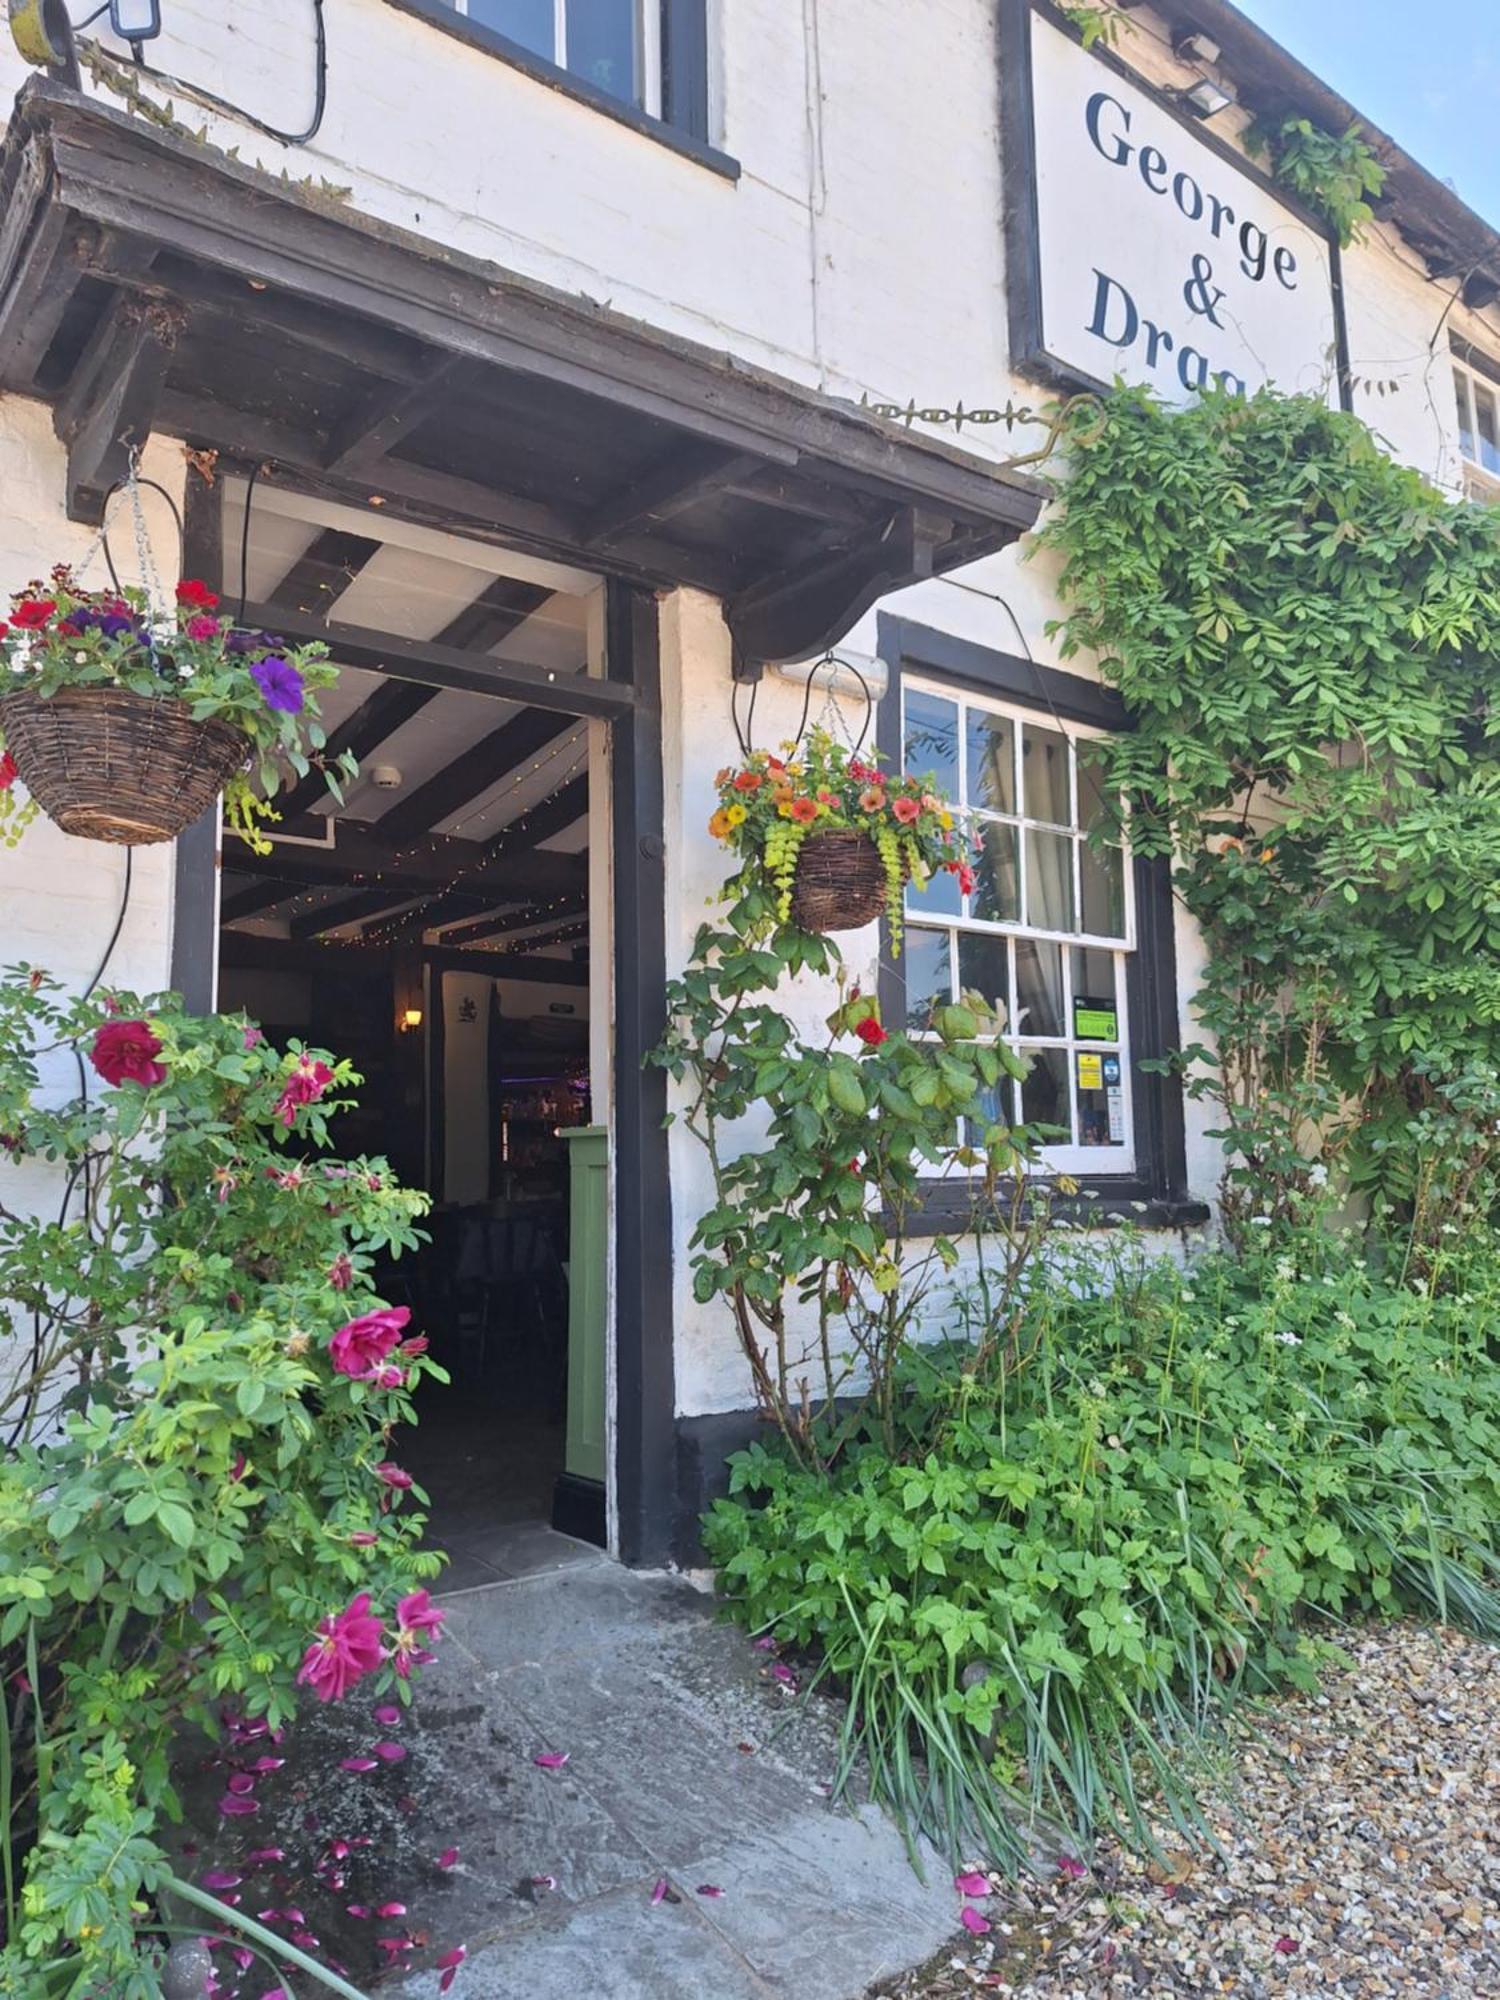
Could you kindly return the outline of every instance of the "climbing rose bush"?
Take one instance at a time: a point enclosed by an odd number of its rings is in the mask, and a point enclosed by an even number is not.
[[[294,1713],[299,1685],[324,1702],[360,1691],[408,1702],[443,1622],[426,1589],[442,1559],[419,1548],[422,1497],[392,1455],[392,1437],[431,1361],[405,1310],[375,1293],[377,1261],[413,1246],[426,1196],[398,1187],[383,1159],[337,1159],[328,1132],[356,1080],[348,1064],[317,1050],[278,1051],[245,1019],[187,1017],[178,1004],[110,994],[69,1002],[43,973],[20,968],[0,977],[0,1293],[9,1319],[0,1353],[0,1892],[0,1991],[46,2000],[66,1995],[155,2000],[166,1941],[154,1897],[166,1877],[162,1824],[176,1812],[169,1756],[195,1732],[275,1735]],[[247,1817],[257,1809],[252,1788],[240,1785],[221,1808]],[[37,1219],[38,1168],[52,1172]]]

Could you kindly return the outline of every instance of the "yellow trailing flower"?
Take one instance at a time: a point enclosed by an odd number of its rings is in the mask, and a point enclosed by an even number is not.
[[[744,823],[748,815],[744,805],[737,802],[723,809],[723,815],[729,827],[737,827]]]

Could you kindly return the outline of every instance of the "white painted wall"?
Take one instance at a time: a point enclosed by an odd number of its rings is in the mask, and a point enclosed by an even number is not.
[[[715,141],[741,163],[736,183],[381,0],[330,0],[328,116],[313,145],[293,150],[193,100],[193,82],[224,93],[261,120],[297,128],[311,112],[313,68],[311,0],[164,0],[168,32],[149,54],[176,81],[155,90],[187,128],[278,174],[347,189],[354,208],[840,396],[945,404],[1040,400],[1008,364],[995,0],[722,0],[713,9]],[[1360,407],[1398,456],[1451,487],[1459,470],[1446,353],[1451,331],[1500,353],[1500,314],[1467,314],[1402,241],[1380,227],[1343,257],[1346,312]],[[727,639],[715,604],[686,591],[667,600],[664,617],[669,965],[681,966],[719,874],[719,853],[706,834],[714,771],[734,754]],[[0,853],[8,957],[37,957],[76,983],[87,977],[116,910],[124,857],[35,827],[18,853]],[[1015,550],[892,599],[892,608],[983,644],[1056,663],[1044,626],[1058,611],[1052,566]],[[0,400],[0,587],[7,589],[88,541],[62,518],[62,456],[41,408]],[[724,1328],[690,1306],[684,1243],[705,1184],[689,1140],[672,1136],[679,1405],[692,1413],[743,1402],[744,1375]],[[148,988],[166,982],[170,940],[170,855],[159,849],[137,853],[135,893],[115,964],[120,980]],[[1173,59],[1163,17],[1137,8],[1119,53],[1147,78],[1178,87],[1193,77]],[[795,726],[801,696],[771,680],[761,692],[757,734],[771,742]],[[1205,1116],[1189,1106],[1190,1184],[1210,1194],[1218,1167]],[[964,429],[963,447],[991,459],[1036,442],[995,429]],[[1176,953],[1185,1000],[1201,948],[1180,919]],[[25,79],[8,41],[0,41],[0,105]],[[166,443],[153,446],[149,466],[177,491],[181,457]],[[831,995],[810,988],[790,1000],[800,1019],[822,1015]],[[849,941],[848,962],[870,977],[874,935]],[[873,615],[848,640],[875,650]],[[1230,112],[1213,129],[1233,139],[1245,120]]]

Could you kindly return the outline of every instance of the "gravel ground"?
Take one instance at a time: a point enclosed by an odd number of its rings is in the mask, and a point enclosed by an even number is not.
[[[969,1907],[984,1912],[993,1929],[944,1953],[920,1972],[875,1990],[892,2000],[952,2000],[982,1992],[1070,2000],[1110,2000],[1112,1996],[1261,1996],[1314,1993],[1408,2000],[1500,2000],[1500,1650],[1450,1631],[1388,1624],[1344,1640],[1349,1666],[1328,1669],[1320,1695],[1277,1703],[1261,1719],[1259,1736],[1237,1755],[1235,1801],[1211,1814],[1223,1857],[1170,1852],[1169,1866],[1149,1865],[1103,1842],[1082,1878],[1004,1886]]]

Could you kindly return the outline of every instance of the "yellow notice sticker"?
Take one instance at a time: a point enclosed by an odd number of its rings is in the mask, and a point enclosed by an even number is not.
[[[1098,1089],[1103,1087],[1102,1057],[1099,1053],[1079,1052],[1076,1057],[1077,1069],[1077,1081],[1079,1089]]]

